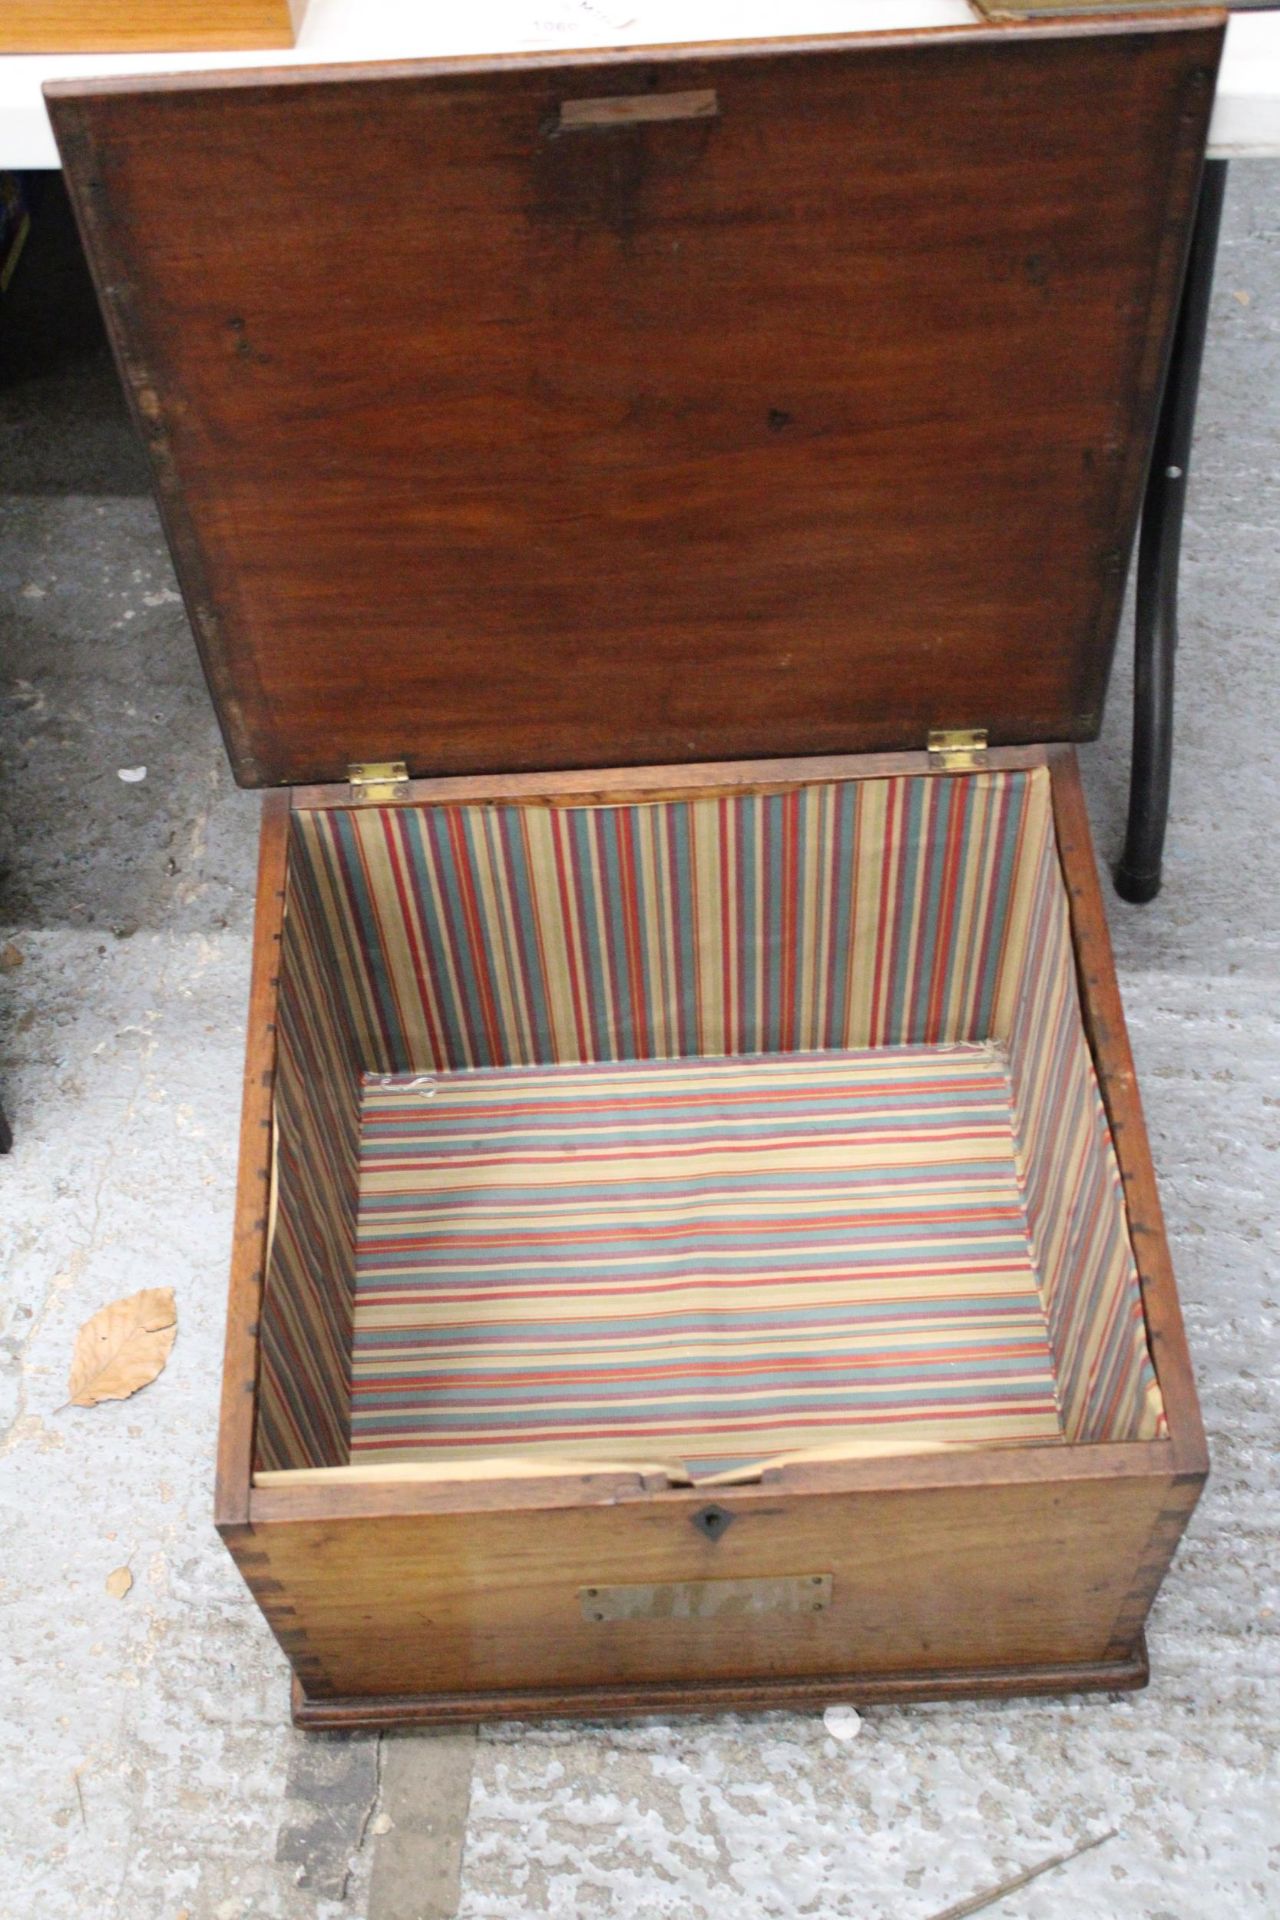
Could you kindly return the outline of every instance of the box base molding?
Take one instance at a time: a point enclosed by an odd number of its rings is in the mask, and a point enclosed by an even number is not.
[[[292,1689],[293,1724],[307,1731],[371,1731],[417,1726],[441,1726],[495,1719],[593,1719],[655,1714],[678,1716],[785,1709],[814,1710],[838,1700],[862,1707],[1085,1692],[1137,1690],[1149,1684],[1149,1667],[1145,1636],[1140,1633],[1130,1653],[1113,1661],[1032,1665],[995,1669],[960,1669],[920,1674],[900,1673],[877,1676],[835,1675],[802,1679],[787,1677],[555,1690],[549,1689],[314,1699],[307,1696],[295,1676]]]

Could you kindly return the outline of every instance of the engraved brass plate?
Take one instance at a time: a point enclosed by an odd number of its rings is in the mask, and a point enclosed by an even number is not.
[[[578,1590],[583,1619],[592,1622],[659,1619],[692,1620],[719,1618],[745,1618],[774,1613],[795,1615],[824,1612],[831,1604],[833,1577],[829,1572],[791,1576],[735,1580],[711,1580],[640,1585],[586,1587]]]

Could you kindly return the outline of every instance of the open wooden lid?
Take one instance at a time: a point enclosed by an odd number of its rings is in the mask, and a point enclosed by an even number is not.
[[[995,744],[1088,737],[1097,732],[1202,158],[1222,33],[1218,15],[1178,19],[345,69],[60,84],[49,107],[116,349],[152,459],[169,538],[238,779],[247,785],[340,779],[351,761],[406,759],[413,773],[554,768],[921,746],[930,727],[987,727]]]

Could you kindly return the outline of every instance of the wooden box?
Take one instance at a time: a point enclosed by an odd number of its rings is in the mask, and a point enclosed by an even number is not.
[[[1203,154],[1222,23],[1133,22],[55,87],[49,104],[236,775],[266,795],[217,1497],[218,1527],[296,1670],[296,1718],[313,1727],[1141,1685],[1146,1614],[1206,1474],[1205,1450],[1071,743],[1096,733]]]

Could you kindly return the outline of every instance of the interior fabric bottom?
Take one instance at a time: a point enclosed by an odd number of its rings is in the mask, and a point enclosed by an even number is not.
[[[579,1459],[680,1459],[695,1477],[779,1453],[866,1437],[977,1442],[1061,1439],[1051,1356],[1016,1174],[1009,1086],[1000,1055],[981,1045],[368,1077],[363,1094],[351,1454],[354,1463],[519,1453]]]

